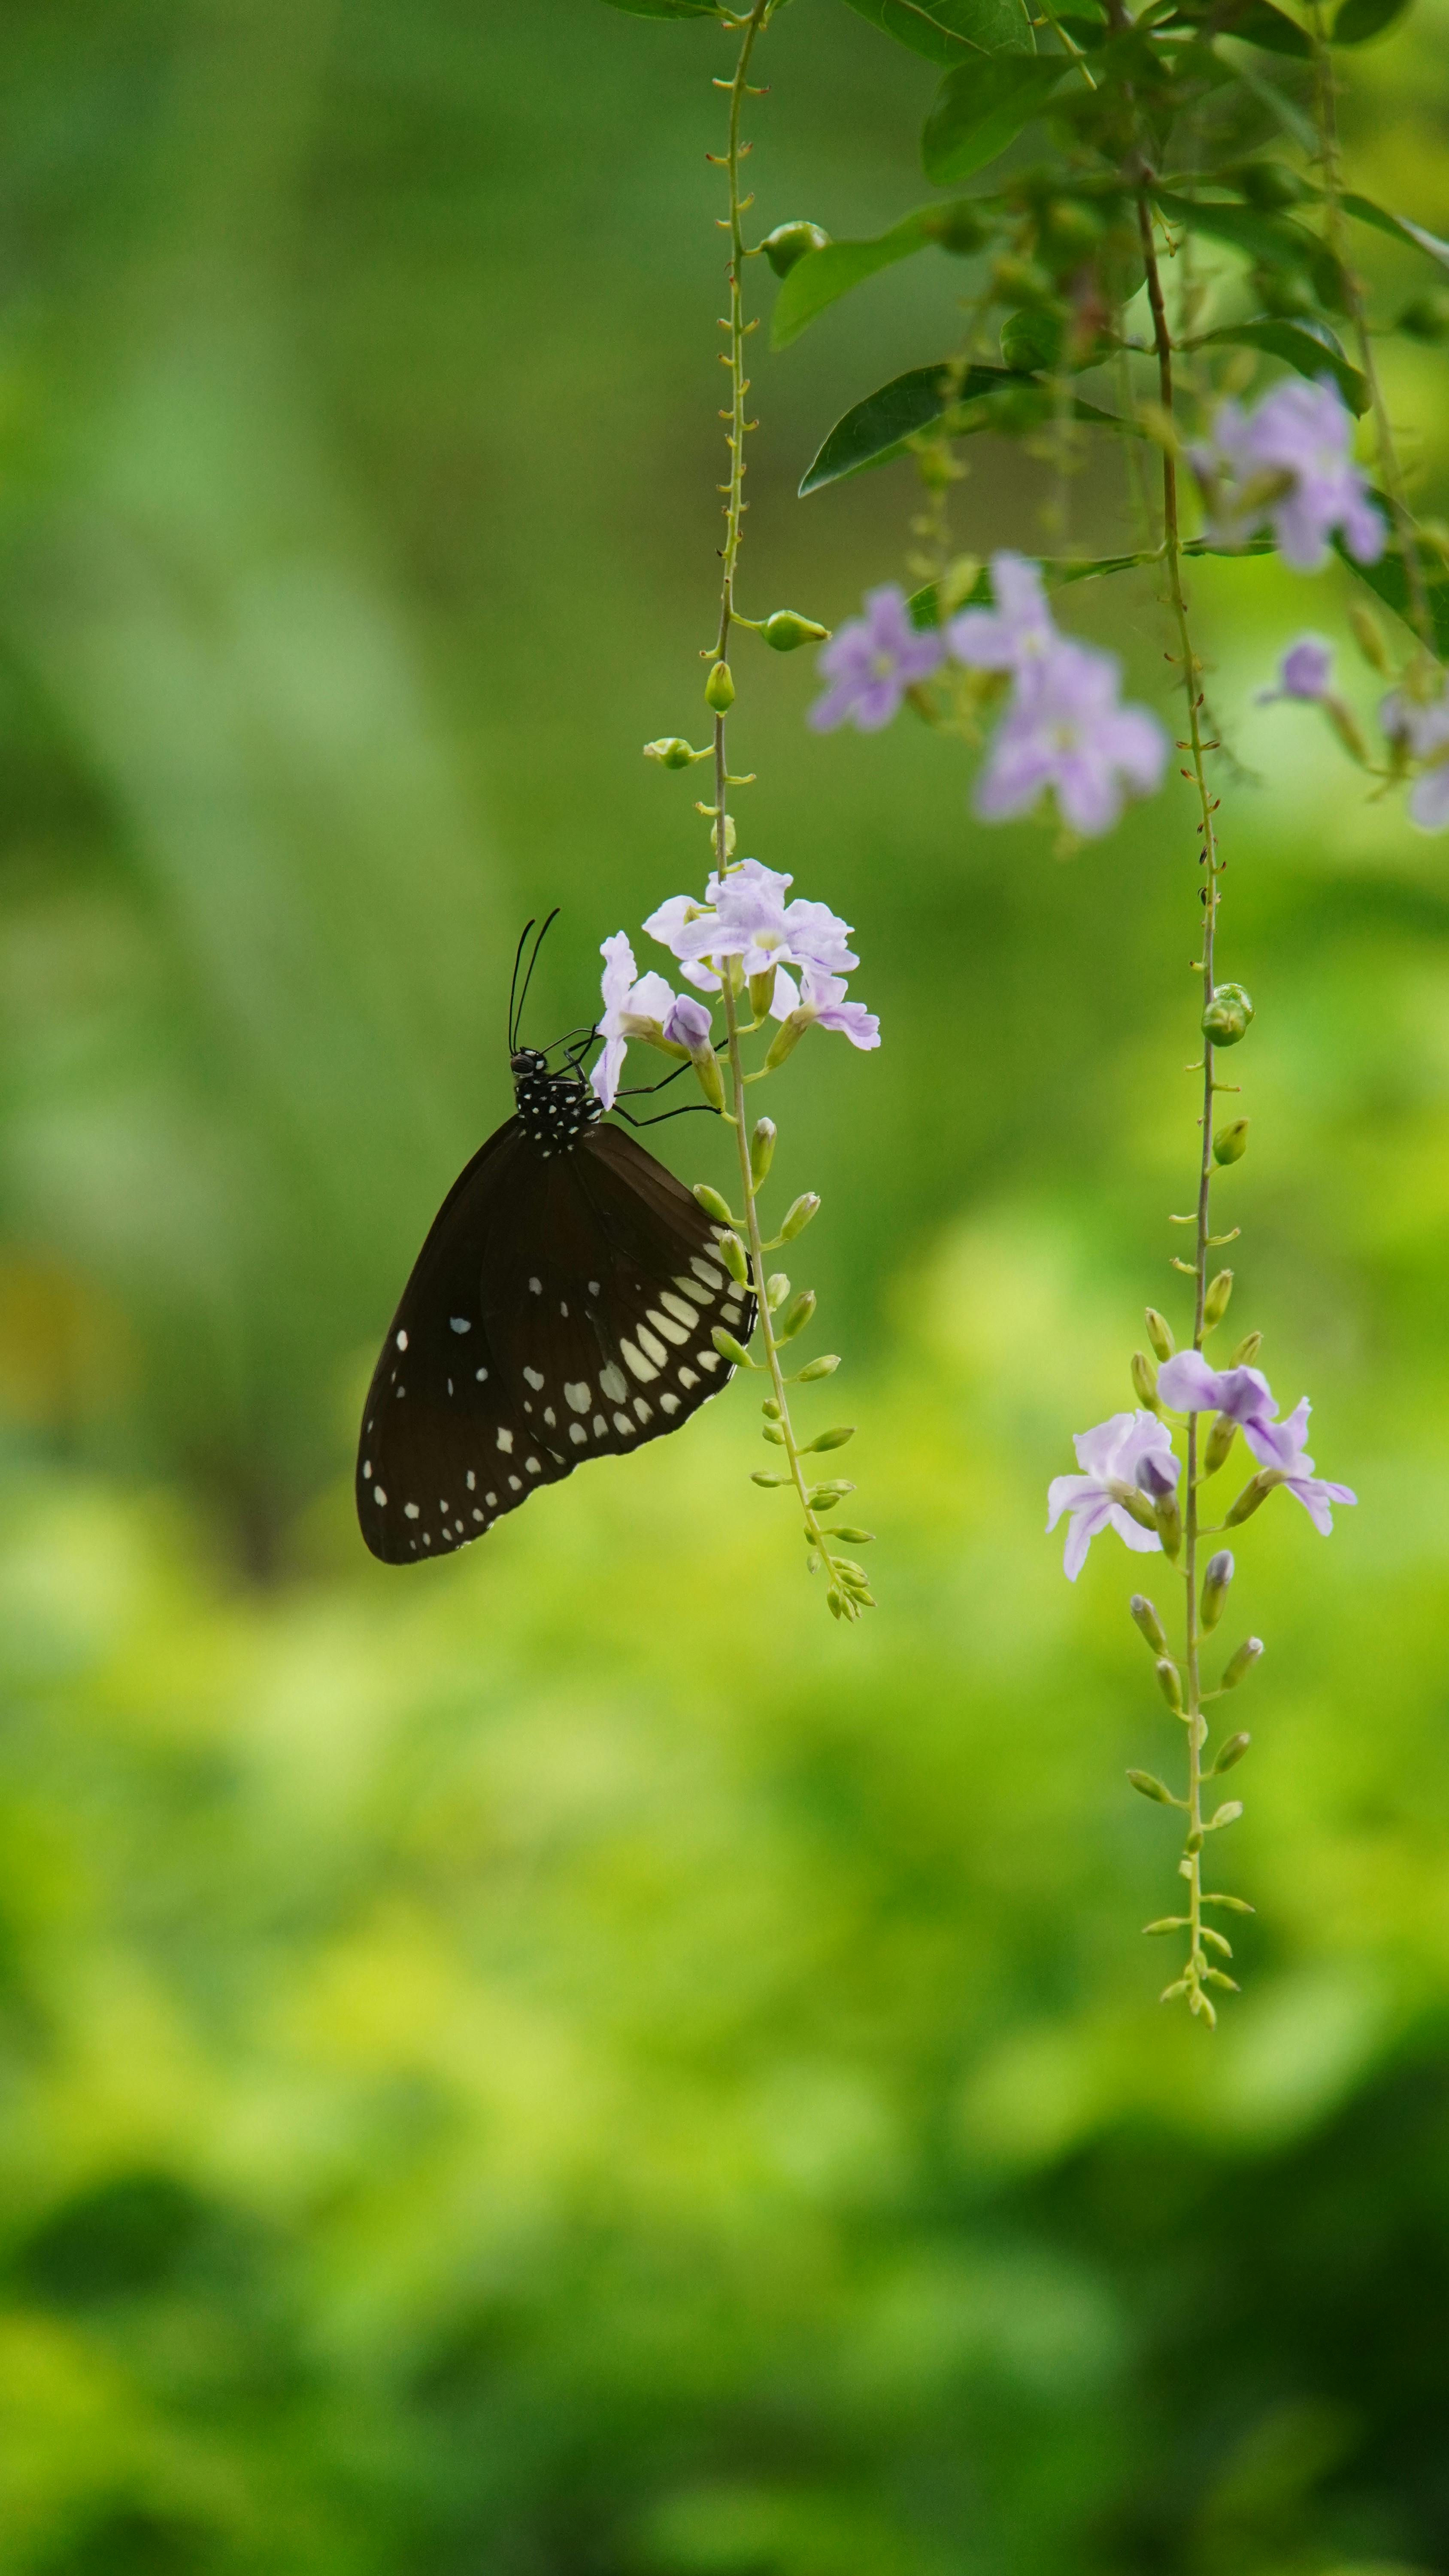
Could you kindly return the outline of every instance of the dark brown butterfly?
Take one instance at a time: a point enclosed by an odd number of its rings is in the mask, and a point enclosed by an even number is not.
[[[404,1564],[448,1553],[478,1537],[540,1486],[562,1480],[587,1457],[626,1452],[677,1429],[734,1374],[711,1339],[716,1326],[747,1343],[755,1323],[755,1299],[726,1272],[713,1227],[689,1192],[630,1135],[605,1124],[574,1051],[556,1074],[542,1052],[517,1046],[512,1000],[508,1033],[516,1112],[478,1151],[454,1184],[434,1221],[387,1334],[365,1405],[355,1486],[359,1521],[369,1549],[384,1562]]]

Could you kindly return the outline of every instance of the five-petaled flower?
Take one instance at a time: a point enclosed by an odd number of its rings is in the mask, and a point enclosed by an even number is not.
[[[1352,459],[1353,421],[1332,378],[1325,375],[1312,384],[1292,377],[1274,385],[1251,413],[1229,400],[1218,406],[1210,441],[1189,449],[1189,457],[1205,496],[1212,538],[1224,545],[1241,545],[1266,528],[1289,567],[1308,574],[1323,569],[1334,532],[1341,529],[1347,549],[1360,564],[1378,561],[1387,540],[1386,524],[1369,499],[1365,476]]]
[[[990,573],[995,609],[966,608],[949,622],[946,632],[953,657],[964,666],[1013,673],[1019,680],[1059,648],[1063,639],[1054,622],[1045,595],[1039,565],[1013,552],[1004,550],[991,556]]]
[[[1262,1372],[1247,1366],[1216,1372],[1198,1351],[1184,1351],[1168,1359],[1159,1369],[1157,1385],[1160,1400],[1176,1411],[1213,1411],[1238,1424],[1259,1466],[1297,1497],[1322,1535],[1332,1534],[1331,1505],[1355,1505],[1357,1496],[1349,1487],[1316,1477],[1313,1460],[1304,1449],[1311,1406],[1306,1396],[1283,1420],[1276,1419],[1275,1399]]]
[[[1063,1560],[1067,1579],[1076,1581],[1093,1537],[1112,1525],[1130,1548],[1143,1553],[1160,1549],[1160,1537],[1135,1517],[1129,1506],[1152,1490],[1152,1500],[1175,1490],[1179,1471],[1169,1429],[1149,1411],[1121,1412],[1073,1439],[1081,1473],[1053,1478],[1048,1490],[1049,1533],[1064,1511],[1070,1516]]]
[[[592,1070],[591,1084],[605,1111],[613,1108],[629,1039],[658,1037],[676,1004],[676,997],[663,977],[652,972],[639,979],[628,935],[621,931],[600,944],[605,963],[602,979],[604,1012],[594,1032],[605,1039],[604,1051]]]
[[[737,958],[742,976],[769,981],[768,1011],[775,1019],[791,1021],[793,1040],[812,1025],[843,1032],[860,1049],[879,1045],[878,1019],[861,1004],[846,1001],[845,973],[859,962],[848,946],[851,928],[824,903],[785,896],[794,879],[748,858],[723,873],[711,874],[703,904],[681,896],[669,899],[648,918],[644,929],[680,961],[684,975],[703,990],[718,991],[726,961]]]
[[[918,629],[912,623],[903,591],[890,583],[866,593],[863,616],[842,625],[818,658],[818,669],[831,685],[809,711],[809,722],[816,731],[830,731],[850,720],[862,731],[878,731],[893,719],[909,686],[934,674],[944,656],[945,642],[938,628]]]
[[[1160,784],[1169,748],[1164,730],[1145,709],[1120,703],[1120,665],[1115,657],[1063,639],[1047,658],[1025,665],[1017,689],[997,729],[975,791],[975,811],[985,821],[1001,821],[1028,813],[1049,789],[1067,826],[1092,837],[1110,830],[1119,819],[1126,790],[1149,794]]]

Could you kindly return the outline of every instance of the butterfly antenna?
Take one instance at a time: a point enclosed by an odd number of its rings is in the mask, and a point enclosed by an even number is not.
[[[517,1024],[520,1031],[529,988],[543,942],[554,921],[559,917],[560,907],[555,907],[545,919],[539,929],[525,974],[522,990],[518,997],[517,1014]],[[510,1037],[510,1053],[517,1040]]]
[[[516,1047],[516,1026],[515,999],[518,975],[525,945],[534,926],[534,918],[530,918],[524,927],[517,946],[510,986],[507,1028],[508,1047],[511,1056]]]

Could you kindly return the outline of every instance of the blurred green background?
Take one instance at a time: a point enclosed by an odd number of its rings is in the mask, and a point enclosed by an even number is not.
[[[644,764],[638,746],[691,728],[713,612],[718,184],[706,169],[726,40],[580,0],[13,0],[4,15],[0,117],[0,2568],[5,2576],[1404,2576],[1449,2567],[1449,848],[1363,798],[1308,709],[1257,710],[1279,644],[1302,625],[1344,630],[1341,578],[1216,566],[1195,585],[1218,711],[1241,764],[1226,787],[1227,971],[1249,983],[1260,1016],[1239,1062],[1254,1149],[1224,1187],[1245,1232],[1235,1306],[1287,1401],[1317,1404],[1314,1447],[1362,1496],[1330,1543],[1285,1501],[1244,1533],[1233,1630],[1266,1638],[1245,1821],[1223,1853],[1259,1904],[1216,2042],[1154,2000],[1165,1966],[1136,1928],[1172,1901],[1169,1820],[1131,1799],[1127,1764],[1178,1759],[1125,1613],[1132,1566],[1105,1540],[1074,1591],[1041,1533],[1071,1433],[1129,1399],[1124,1364],[1145,1298],[1171,1306],[1169,1210],[1194,1151],[1191,816],[1174,789],[1067,866],[1029,829],[983,833],[967,821],[963,754],[908,720],[878,739],[815,739],[806,658],[738,657],[747,845],[858,925],[861,995],[882,1013],[879,1056],[812,1041],[779,1087],[784,1191],[824,1193],[807,1276],[846,1355],[880,1612],[841,1634],[797,1565],[794,1520],[745,1481],[759,1449],[738,1387],[678,1440],[588,1471],[457,1561],[390,1574],[366,1559],[350,1515],[356,1407],[391,1304],[437,1200],[507,1104],[502,1005],[522,917],[566,908],[539,975],[534,1032],[588,1008],[598,944],[704,864],[690,782]],[[913,486],[903,465],[799,505],[804,463],[850,399],[941,354],[960,281],[935,253],[875,283],[773,359],[756,341],[748,600],[833,621],[899,566]],[[807,213],[839,233],[874,230],[922,197],[915,141],[931,68],[821,0],[778,23],[752,120],[760,228]],[[1449,6],[1356,56],[1348,119],[1357,182],[1439,230],[1449,227]],[[1042,469],[982,445],[957,503],[965,543],[1039,545]],[[1425,507],[1449,479],[1441,361],[1387,360]],[[1067,613],[1126,652],[1158,703],[1165,673],[1150,591],[1087,586]],[[725,1178],[723,1146],[699,1122],[660,1131],[684,1177]],[[1117,525],[1110,459],[1078,487],[1080,525]]]

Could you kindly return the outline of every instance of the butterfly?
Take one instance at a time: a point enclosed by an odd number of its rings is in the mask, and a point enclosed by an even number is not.
[[[747,1343],[755,1325],[755,1298],[726,1271],[715,1228],[676,1178],[629,1134],[608,1124],[579,1064],[595,1033],[544,1052],[517,1044],[529,977],[520,998],[510,997],[508,1035],[516,1113],[485,1142],[456,1180],[434,1220],[387,1333],[365,1404],[356,1475],[357,1514],[368,1549],[385,1563],[406,1564],[445,1555],[479,1537],[541,1486],[561,1481],[588,1457],[623,1454],[677,1429],[735,1373],[711,1338],[717,1326]],[[559,1047],[565,1069],[549,1069]]]

